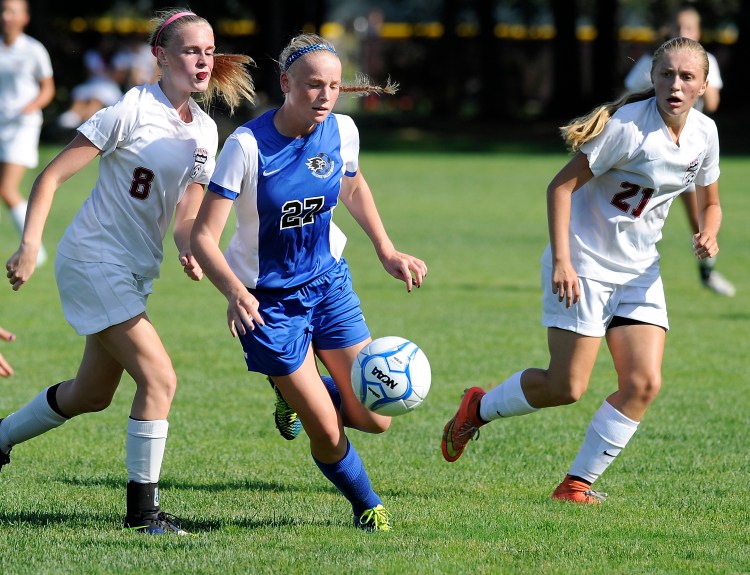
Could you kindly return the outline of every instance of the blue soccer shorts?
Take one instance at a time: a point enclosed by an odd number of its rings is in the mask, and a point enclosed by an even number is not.
[[[291,374],[301,366],[311,345],[322,350],[347,348],[371,337],[360,306],[360,301],[353,289],[348,265],[343,257],[331,270],[319,278],[299,288],[291,290],[273,290],[249,289],[259,302],[259,311],[265,322],[262,326],[257,325],[239,338],[244,351],[248,370],[271,376],[279,376]]]

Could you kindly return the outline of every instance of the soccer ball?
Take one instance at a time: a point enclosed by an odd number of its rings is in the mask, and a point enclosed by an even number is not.
[[[370,410],[379,414],[390,416],[402,415],[413,410],[423,402],[429,391],[431,383],[431,372],[429,363],[423,351],[413,342],[397,336],[386,336],[372,341],[359,352],[352,366],[351,377],[355,394],[362,404]]]

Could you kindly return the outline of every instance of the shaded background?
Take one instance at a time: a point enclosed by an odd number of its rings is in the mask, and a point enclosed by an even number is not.
[[[685,2],[663,0],[415,0],[375,2],[360,0],[284,0],[257,2],[234,0],[194,0],[187,5],[214,25],[218,51],[249,53],[259,65],[254,74],[263,101],[258,108],[241,110],[230,123],[235,124],[280,101],[275,58],[291,36],[301,31],[318,32],[335,42],[345,64],[345,79],[353,79],[356,71],[367,73],[378,83],[391,77],[402,86],[395,97],[365,98],[346,104],[345,112],[356,114],[361,127],[398,133],[472,134],[477,140],[509,137],[559,141],[555,126],[585,112],[598,103],[615,98],[621,93],[624,76],[641,54],[652,51],[665,38],[663,28],[675,8]],[[82,55],[100,33],[123,40],[148,31],[152,11],[180,4],[149,1],[76,0],[74,7],[56,0],[31,0],[32,22],[27,31],[47,45],[53,59],[59,95],[46,114],[57,115],[69,105],[69,90],[84,79]],[[703,16],[703,44],[718,58],[724,82],[721,106],[715,115],[725,151],[750,152],[743,133],[749,126],[742,96],[742,61],[749,52],[750,3],[737,0],[691,1]]]

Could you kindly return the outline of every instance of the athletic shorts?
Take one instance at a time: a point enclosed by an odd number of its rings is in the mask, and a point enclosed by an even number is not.
[[[603,282],[579,276],[580,300],[568,309],[551,290],[551,267],[542,266],[543,307],[542,322],[543,326],[558,328],[593,337],[603,337],[610,322],[616,316],[669,329],[663,284],[660,276],[650,287],[634,286]]]
[[[152,291],[153,279],[139,276],[132,273],[124,266],[108,263],[83,262],[70,259],[58,253],[55,259],[55,273],[63,311],[65,318],[79,335],[89,335],[100,332],[107,328],[124,322],[145,312],[147,300]]]
[[[16,164],[32,169],[38,165],[38,151],[41,128],[41,124],[10,120],[4,123],[0,121],[0,163]]]
[[[346,348],[366,340],[370,335],[360,305],[360,300],[353,290],[348,265],[343,258],[328,273],[304,286],[291,290],[276,290],[248,289],[259,300],[259,311],[265,323],[239,337],[245,354],[248,370],[271,376],[289,375],[301,366],[311,345],[322,350]]]

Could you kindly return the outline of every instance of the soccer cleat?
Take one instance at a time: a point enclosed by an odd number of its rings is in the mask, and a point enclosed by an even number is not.
[[[9,451],[7,454],[1,450],[0,451],[0,470],[1,470],[3,466],[9,464],[10,462]],[[0,424],[1,424],[4,418],[0,418]]]
[[[354,525],[358,528],[368,532],[383,531],[391,531],[392,529],[390,514],[381,503],[374,507],[366,510],[358,517],[354,516]]]
[[[277,387],[269,376],[268,380],[276,396],[274,416],[275,424],[282,437],[287,440],[292,440],[297,437],[301,430],[301,422],[298,417],[296,412],[290,407]]]
[[[580,504],[591,505],[599,505],[607,499],[607,494],[602,492],[598,492],[591,489],[591,485],[583,481],[573,479],[570,475],[566,475],[565,479],[561,482],[551,495],[552,499],[572,502]]]
[[[473,387],[465,390],[458,410],[455,416],[445,424],[441,445],[443,457],[449,462],[454,462],[461,456],[468,441],[479,437],[479,428],[486,423],[479,418],[478,412],[479,404],[485,393],[480,387]]]
[[[728,297],[732,297],[736,294],[736,289],[734,285],[719,272],[714,270],[708,270],[708,273],[701,273],[701,280],[704,286],[718,294]]]
[[[179,526],[179,519],[172,515],[161,511],[151,513],[144,513],[133,516],[127,516],[124,521],[124,529],[146,534],[153,535],[172,533],[180,536],[190,534]]]

